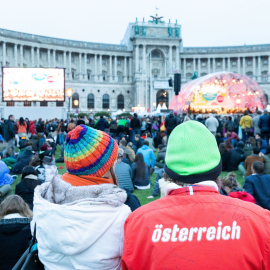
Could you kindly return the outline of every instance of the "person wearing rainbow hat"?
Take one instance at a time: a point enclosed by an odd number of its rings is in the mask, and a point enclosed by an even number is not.
[[[35,188],[32,230],[36,224],[39,258],[44,265],[46,269],[52,270],[87,269],[121,269],[121,261],[124,233],[123,227],[125,220],[130,213],[130,208],[124,204],[127,198],[126,192],[118,187],[114,170],[118,157],[118,147],[116,142],[107,134],[81,124],[67,134],[64,157],[68,173],[56,176],[49,182]]]

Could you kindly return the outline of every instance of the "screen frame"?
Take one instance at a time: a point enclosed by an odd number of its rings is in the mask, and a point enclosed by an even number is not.
[[[46,68],[41,67],[43,68],[24,67],[5,67],[7,66],[3,67],[2,68],[2,102],[36,102],[40,102],[44,101],[51,102],[57,102],[57,101],[64,102],[66,101],[66,97],[65,76],[65,72],[66,68]],[[61,100],[13,100],[15,99],[9,100],[4,100],[4,75],[3,77],[4,68],[21,69],[55,69],[59,69],[63,70],[64,76],[63,86],[64,88],[64,99],[63,101]]]

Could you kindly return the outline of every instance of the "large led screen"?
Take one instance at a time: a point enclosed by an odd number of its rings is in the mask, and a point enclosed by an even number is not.
[[[65,82],[64,69],[58,68],[8,68],[4,67],[3,70],[2,90],[3,101],[65,101]]]

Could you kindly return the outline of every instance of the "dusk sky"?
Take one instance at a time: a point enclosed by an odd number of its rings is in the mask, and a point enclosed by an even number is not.
[[[61,38],[93,42],[120,44],[129,22],[135,22],[137,16],[139,22],[144,17],[146,21],[150,20],[150,15],[154,15],[155,11],[155,6],[159,8],[158,15],[164,16],[164,20],[173,22],[177,19],[178,23],[182,25],[182,35],[185,46],[217,46],[261,44],[270,43],[270,0],[264,0],[249,1],[245,0],[228,0],[224,1],[216,0],[191,0],[189,1],[177,0],[78,0],[74,1],[52,0],[25,0],[1,1],[0,28],[35,34]]]

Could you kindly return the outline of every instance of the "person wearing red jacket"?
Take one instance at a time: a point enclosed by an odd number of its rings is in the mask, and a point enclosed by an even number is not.
[[[35,133],[35,128],[34,121],[30,121],[29,132],[29,134],[30,132],[32,137]]]
[[[270,269],[270,212],[252,203],[219,194],[216,181],[222,170],[222,162],[215,138],[204,125],[196,121],[188,121],[178,126],[172,131],[167,148],[164,171],[165,180],[169,181],[165,192],[166,196],[139,208],[127,217],[125,224],[125,235],[122,262],[122,269],[145,269],[149,270],[168,269],[182,269],[189,270],[200,269],[204,270],[217,269],[225,270],[240,269],[250,270],[259,269],[263,270]],[[223,261],[219,261],[222,255]]]

